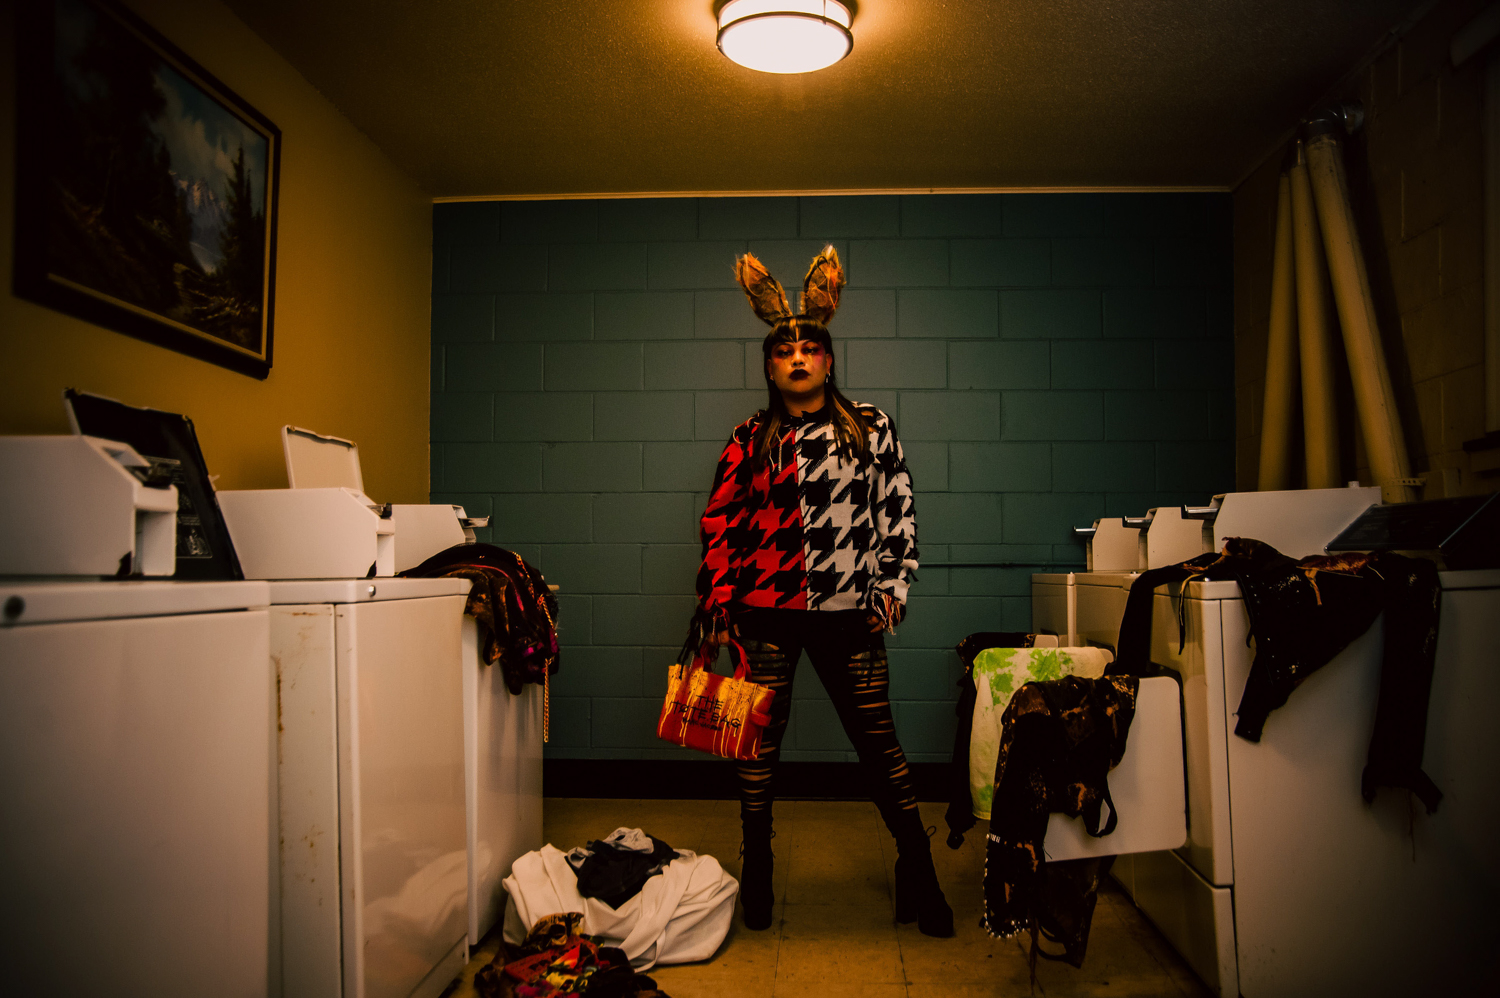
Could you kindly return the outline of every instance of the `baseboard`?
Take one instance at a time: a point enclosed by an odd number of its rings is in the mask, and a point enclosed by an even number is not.
[[[728,761],[547,759],[543,764],[543,796],[564,798],[669,799],[719,800],[738,797],[734,763]],[[781,762],[775,773],[777,799],[832,800],[869,800],[867,777],[857,762]],[[952,784],[952,764],[941,763],[911,763],[910,769],[919,802],[947,802]]]

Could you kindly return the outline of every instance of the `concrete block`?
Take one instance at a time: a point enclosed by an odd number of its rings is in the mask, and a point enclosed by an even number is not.
[[[642,551],[642,592],[647,593],[696,596],[696,581],[702,558],[701,546],[693,544],[675,545],[646,545]]]
[[[601,393],[594,397],[594,440],[693,440],[693,394],[684,392],[631,392],[627,393]]]
[[[921,495],[916,504],[919,543],[924,542],[942,544],[977,544],[1002,542],[1003,515],[1000,495],[991,493],[962,493],[952,492]]]
[[[744,388],[749,389],[757,389],[764,393],[769,384],[765,376],[763,345],[760,343],[748,342],[743,345],[744,357]],[[837,369],[841,370],[845,368],[842,358],[846,351],[840,350],[842,344],[835,342],[835,350],[840,358],[836,361]]]
[[[445,349],[440,345],[434,345],[431,350],[430,357],[430,392],[440,392],[445,390],[445,378],[444,374],[445,360]]]
[[[429,445],[429,489],[439,488],[443,487],[444,480],[443,469],[443,458],[441,445],[433,446]]]
[[[1000,568],[992,567],[976,568],[956,567],[951,570],[950,592],[954,596],[1004,596],[1030,598],[1032,568]]]
[[[454,442],[443,444],[444,460],[444,491],[500,493],[504,492],[532,492],[541,488],[541,446],[532,443]]]
[[[1051,544],[989,544],[987,545],[949,545],[949,559],[956,564],[1045,562],[1051,557]]]
[[[570,199],[502,202],[500,236],[502,242],[523,243],[593,242],[597,237],[597,209],[599,202],[591,200]]]
[[[1072,494],[1056,492],[1048,494],[1013,494],[1004,496],[1005,542],[1035,544],[1043,543],[1069,544],[1074,542],[1073,527],[1090,525],[1104,514],[1104,496],[1100,494]]]
[[[517,440],[554,441],[587,440],[592,439],[593,423],[593,396],[586,393],[546,392],[502,393],[494,396],[494,440]]]
[[[487,441],[492,439],[493,413],[493,396],[481,393],[465,393],[461,394],[434,394],[431,399],[431,440],[436,441]]]
[[[1051,384],[1054,389],[1143,388],[1154,384],[1153,342],[1147,340],[1064,340],[1051,343]]]
[[[1225,341],[1175,341],[1155,343],[1156,378],[1155,387],[1159,389],[1192,389],[1212,391],[1230,391],[1233,385],[1233,344]]]
[[[1103,413],[1101,393],[1077,391],[1008,391],[1003,393],[1002,438],[1006,440],[1097,440],[1103,437]]]
[[[434,245],[433,250],[432,285],[432,294],[439,294],[449,292],[449,283],[451,248],[446,246]]]
[[[1107,195],[1102,201],[1103,231],[1106,236],[1143,238],[1160,237],[1187,237],[1200,234],[1202,194],[1166,192],[1162,193],[1120,193]]]
[[[591,723],[590,718],[591,700],[584,697],[555,697],[552,702],[551,721],[547,749],[552,750],[573,748],[586,750],[591,747]]]
[[[977,597],[923,596],[914,594],[908,599],[908,614],[897,633],[898,646],[901,650],[927,648],[949,651],[968,635],[979,631],[1026,630],[1029,625],[1029,605],[1023,622],[1016,626],[1015,622],[1007,619],[1006,604],[1015,600],[1003,597]],[[952,705],[946,705],[947,710],[952,713]],[[949,750],[952,744],[950,731]]]
[[[633,494],[602,494],[595,497],[593,504],[593,539],[597,541],[646,544],[665,543],[692,543],[698,540],[697,530],[692,518],[693,496],[689,493],[642,492]]]
[[[878,338],[896,336],[896,292],[892,290],[856,290],[843,291],[833,329],[838,337]]]
[[[900,426],[899,403],[899,393],[893,390],[863,389],[851,396],[847,396],[852,401],[874,406],[883,412]],[[839,375],[836,369],[835,374],[835,381]],[[762,399],[761,405],[765,405],[766,400]]]
[[[548,291],[620,291],[645,289],[647,273],[647,246],[639,243],[586,243],[553,245],[548,248]]]
[[[1154,444],[1148,443],[1091,442],[1052,443],[1053,488],[1060,492],[1121,492],[1149,490],[1156,487],[1156,458]]]
[[[611,748],[641,750],[651,750],[664,743],[655,737],[656,724],[661,710],[661,702],[643,699],[594,698],[593,703],[592,732],[592,747],[597,748]]]
[[[696,607],[696,598],[692,596],[650,595],[620,596],[596,596],[593,601],[595,641],[600,644],[649,645],[670,645],[675,641],[680,647]]]
[[[523,294],[504,294],[495,296],[495,340],[589,340],[593,334],[593,300],[590,294],[527,293]]]
[[[543,444],[542,461],[542,481],[544,490],[550,492],[633,492],[641,489],[641,444],[634,442],[605,443],[597,442],[569,442]]]
[[[494,295],[445,295],[433,294],[432,337],[434,343],[483,342],[493,339]]]
[[[1391,283],[1398,311],[1405,314],[1439,297],[1442,292],[1442,227],[1435,227],[1390,249],[1390,265]]]
[[[1199,492],[1179,491],[1159,491],[1155,489],[1143,492],[1110,492],[1105,497],[1105,517],[1144,516],[1150,509],[1187,505],[1206,505],[1209,497]]]
[[[549,583],[560,586],[563,591],[572,594],[637,594],[641,592],[641,547],[630,544],[551,544],[542,546],[540,568]]]
[[[451,392],[488,392],[536,390],[542,388],[542,345],[529,343],[484,343],[480,344],[450,344],[444,347],[445,363],[444,388]]]
[[[1097,338],[1102,335],[1101,293],[1096,290],[1007,290],[1000,292],[1001,323],[1000,336],[1009,339],[1068,339]]]
[[[546,345],[544,383],[547,391],[618,391],[639,390],[643,386],[642,363],[642,345],[638,343],[592,343],[560,342]]]
[[[903,441],[902,448],[914,489],[918,495],[928,492],[943,492],[948,490],[948,444],[944,442]]]
[[[688,292],[639,292],[635,293],[602,293],[594,295],[594,335],[596,339],[627,340],[684,339],[693,336],[694,314],[693,295]]]
[[[588,543],[591,539],[591,498],[585,494],[544,494],[539,492],[527,494],[498,494],[493,497],[492,528],[496,537],[514,543]]]
[[[889,650],[890,684],[890,696],[893,701],[919,700],[934,701],[953,699],[957,694],[957,682],[962,672],[956,652],[940,649],[893,648]]]
[[[946,344],[940,341],[856,340],[847,344],[848,358],[842,369],[842,383],[852,388],[880,387],[885,388],[946,388],[947,370]]]
[[[696,239],[697,233],[697,216],[698,206],[696,198],[629,198],[625,199],[605,199],[598,202],[599,240],[604,241],[671,241]]]
[[[449,273],[449,291],[456,293],[473,293],[515,291],[543,291],[547,289],[548,258],[546,247],[534,245],[502,245],[497,243],[454,246],[450,254]]]
[[[1179,239],[1155,240],[1155,282],[1158,287],[1227,287],[1232,285],[1233,275],[1232,244],[1227,240]]]
[[[1103,205],[1109,196],[1097,194],[1041,194],[1008,194],[1003,196],[1004,235],[1008,237],[1068,237],[1096,236],[1102,234],[1103,218]]]
[[[560,698],[583,697],[620,698],[644,698],[642,648],[617,646],[583,646],[571,645],[563,648],[558,674],[550,681],[554,703]]]
[[[902,438],[909,441],[930,440],[949,441],[998,439],[1000,434],[1000,395],[992,392],[903,392],[901,398],[902,419],[901,430]]]
[[[1051,281],[1050,244],[1047,239],[987,239],[983,240],[954,240],[950,245],[950,282],[954,287],[972,286],[997,287],[1033,287],[1046,285]]]
[[[856,288],[881,287],[942,287],[948,285],[948,245],[944,240],[858,240],[851,242],[849,259],[845,266],[850,286]]]
[[[646,343],[644,347],[645,361],[645,388],[650,389],[737,389],[741,385],[743,346],[737,342],[697,342]]]
[[[1208,336],[1206,289],[1111,288],[1103,293],[1103,329],[1105,338],[1202,338]]]
[[[1153,277],[1151,242],[1144,239],[1122,238],[1073,238],[1052,240],[1052,284],[1062,286],[1085,287],[1132,286],[1149,285]]]
[[[692,336],[702,339],[730,339],[742,341],[760,341],[765,335],[769,328],[756,317],[744,293],[736,289],[696,291],[692,293]]]
[[[999,236],[1003,230],[1002,215],[1003,196],[995,194],[926,194],[901,196],[901,233],[904,238],[953,238]]]
[[[471,246],[497,243],[499,236],[500,202],[491,202],[447,203],[433,204],[432,222],[434,246]]]
[[[1044,389],[1050,386],[1050,354],[1047,342],[1038,340],[1000,340],[996,341],[953,341],[948,346],[949,387],[953,389],[1014,389],[1027,388]]]
[[[709,391],[695,393],[694,435],[699,440],[715,442],[720,448],[728,439],[730,434],[736,426],[767,405],[767,393],[763,390],[741,390],[737,391]]]
[[[873,238],[897,238],[900,234],[900,202],[898,198],[879,195],[812,196],[800,198],[800,235],[816,239],[840,237]]]
[[[704,197],[698,199],[698,238],[706,240],[756,239],[796,239],[798,228],[798,199],[794,197]]]
[[[649,249],[648,287],[652,290],[738,288],[732,273],[736,258],[746,251],[746,240],[669,243],[651,243]]]
[[[1110,391],[1105,393],[1104,404],[1105,438],[1109,440],[1158,440],[1207,439],[1211,434],[1211,410],[1209,400],[1215,393],[1200,391]]]
[[[903,290],[897,293],[897,334],[903,337],[983,338],[998,336],[998,299],[996,291],[978,290]]]
[[[1156,444],[1157,458],[1157,489],[1199,493],[1205,501],[1213,495],[1234,490],[1234,444],[1229,441],[1164,441]]]
[[[652,490],[680,491],[705,490],[710,487],[724,445],[716,440],[689,442],[652,442],[644,444],[644,484]]]
[[[954,492],[1047,492],[1052,488],[1051,449],[1047,443],[955,442],[949,445],[950,459],[949,484]]]

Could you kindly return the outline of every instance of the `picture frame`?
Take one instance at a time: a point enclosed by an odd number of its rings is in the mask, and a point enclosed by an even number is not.
[[[87,321],[263,380],[272,367],[277,210],[281,132],[271,121],[137,16],[112,0],[32,0],[18,6],[18,106],[14,288],[19,296]]]

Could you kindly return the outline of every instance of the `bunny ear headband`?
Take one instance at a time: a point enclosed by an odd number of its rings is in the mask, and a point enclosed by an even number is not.
[[[840,294],[846,280],[834,246],[828,245],[813,261],[804,280],[801,303],[803,315],[824,324],[830,320],[837,308]],[[744,290],[756,315],[770,326],[793,316],[784,290],[757,258],[747,253],[736,260],[735,277]]]

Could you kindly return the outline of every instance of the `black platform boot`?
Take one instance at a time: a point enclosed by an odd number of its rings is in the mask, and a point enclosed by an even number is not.
[[[950,937],[954,935],[953,915],[938,882],[930,850],[928,835],[917,812],[903,812],[897,821],[899,829],[896,833],[898,854],[895,866],[895,898],[896,920],[904,924],[916,921],[922,934],[935,937]]]
[[[770,845],[773,834],[768,816],[765,820],[746,820],[742,822],[743,838],[741,850],[742,864],[740,890],[744,924],[748,929],[761,930],[770,927],[773,919],[774,891],[772,879],[773,871],[773,853]]]

